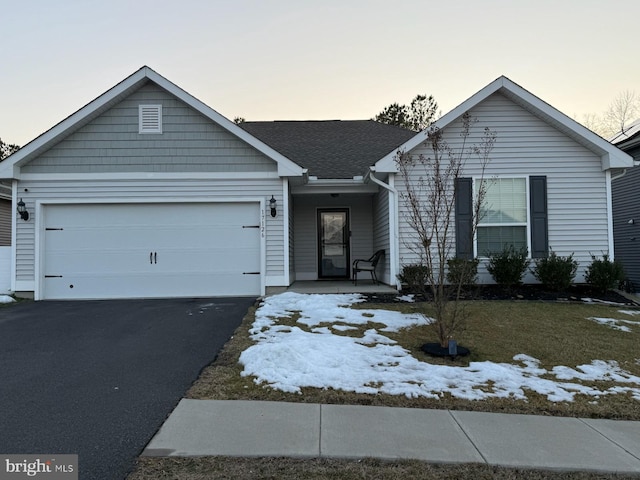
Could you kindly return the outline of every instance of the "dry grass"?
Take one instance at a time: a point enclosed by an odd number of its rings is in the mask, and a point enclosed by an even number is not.
[[[516,479],[539,480],[619,480],[637,478],[633,476],[576,472],[533,471],[474,464],[460,465],[447,465],[429,464],[418,461],[386,461],[371,459],[356,461],[328,459],[251,458],[210,457],[196,458],[141,458],[134,472],[129,476],[127,480],[163,480],[167,479],[194,480],[217,479],[215,480],[262,479],[297,480],[302,479],[315,480],[325,479],[358,480],[374,479],[397,480],[415,479],[430,480],[458,480],[462,478],[481,480],[512,480]]]
[[[524,353],[540,360],[543,367],[549,369],[557,365],[575,366],[589,363],[593,360],[616,360],[622,368],[640,377],[639,355],[637,349],[640,326],[632,326],[632,333],[617,331],[588,320],[587,317],[610,317],[634,320],[618,312],[619,308],[597,305],[518,301],[492,301],[488,302],[468,302],[469,320],[466,330],[459,336],[459,343],[470,348],[472,353],[469,357],[455,360],[428,358],[420,349],[422,343],[435,339],[429,327],[418,327],[387,334],[422,361],[455,365],[466,365],[471,361],[511,362],[514,355]],[[327,389],[303,388],[301,394],[286,393],[254,383],[253,378],[241,376],[242,367],[238,362],[240,353],[253,344],[247,332],[255,317],[255,309],[251,309],[240,326],[214,363],[205,369],[186,395],[190,399],[240,399],[340,404],[377,405],[422,408],[432,408],[583,417],[640,420],[640,403],[624,395],[609,395],[596,400],[590,396],[577,396],[574,402],[550,402],[544,397],[528,391],[528,402],[509,399],[491,399],[480,401],[464,400],[445,395],[440,399],[410,398],[382,394],[371,395]],[[428,315],[428,305],[412,304],[365,304],[353,308],[387,308],[409,313],[424,309]],[[372,324],[361,329],[340,333],[346,335],[359,335]],[[602,383],[594,382],[593,385],[603,387]],[[295,317],[285,323],[295,323]],[[298,322],[297,327],[306,328]]]

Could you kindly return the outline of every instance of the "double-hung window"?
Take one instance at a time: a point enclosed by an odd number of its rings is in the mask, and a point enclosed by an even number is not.
[[[511,245],[517,249],[528,247],[527,218],[527,183],[526,178],[499,178],[495,179],[476,179],[476,192],[481,186],[481,182],[485,182],[486,194],[481,211],[479,223],[477,229],[477,256],[483,256],[502,251],[502,249]]]

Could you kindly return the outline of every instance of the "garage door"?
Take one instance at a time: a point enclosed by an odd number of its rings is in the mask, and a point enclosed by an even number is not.
[[[170,204],[123,204],[49,205],[44,208],[44,236],[41,299],[85,299],[218,296],[227,295],[257,295],[261,294],[260,255],[260,209],[257,203],[174,203]]]

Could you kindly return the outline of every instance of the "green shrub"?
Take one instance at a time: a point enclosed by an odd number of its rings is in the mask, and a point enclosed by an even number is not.
[[[576,274],[578,266],[578,262],[573,259],[573,254],[566,257],[557,256],[552,250],[548,257],[535,260],[535,266],[531,273],[542,283],[544,287],[554,291],[559,291],[566,290],[571,284]]]
[[[612,289],[617,288],[620,282],[624,281],[624,271],[622,266],[619,262],[609,260],[608,254],[603,254],[603,258],[599,259],[592,255],[592,262],[587,269],[585,277],[586,282],[602,292]]]
[[[475,285],[479,261],[478,259],[472,259],[452,258],[447,261],[448,268],[447,273],[447,279],[450,284],[455,285]]]
[[[429,269],[425,265],[417,264],[410,264],[402,266],[402,272],[398,274],[398,278],[401,282],[403,284],[407,285],[410,290],[421,290],[428,282]]]
[[[513,245],[509,245],[500,252],[490,254],[487,269],[496,283],[509,287],[520,285],[529,264],[529,260],[527,257],[527,248],[522,248],[517,251]]]

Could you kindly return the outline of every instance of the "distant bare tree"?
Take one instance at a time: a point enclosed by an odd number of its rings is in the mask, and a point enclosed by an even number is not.
[[[640,97],[634,91],[626,90],[619,94],[609,106],[604,116],[606,127],[610,130],[612,135],[618,133],[624,132],[629,125],[640,115]]]
[[[607,109],[602,115],[591,113],[583,115],[581,123],[586,127],[598,134],[604,138],[609,138],[626,130],[630,124],[640,117],[640,96],[635,91],[625,90],[617,95],[607,108]]]
[[[242,117],[238,116],[234,118],[233,121],[236,125],[239,125],[247,121],[246,120],[244,117]]]

